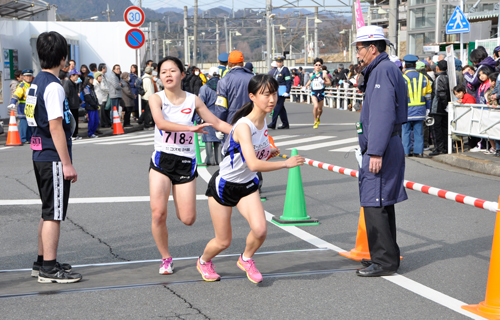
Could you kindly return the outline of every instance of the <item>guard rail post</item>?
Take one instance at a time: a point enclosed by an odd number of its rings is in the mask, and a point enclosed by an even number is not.
[[[452,135],[452,121],[450,121],[454,119],[454,107],[453,102],[449,102],[448,105],[448,120],[449,118],[448,125],[448,134],[447,138],[448,142],[448,148],[447,152],[448,154],[452,154],[452,148],[453,144]]]

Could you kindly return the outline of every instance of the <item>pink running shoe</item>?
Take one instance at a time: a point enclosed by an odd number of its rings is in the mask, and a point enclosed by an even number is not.
[[[212,261],[205,262],[205,264],[201,264],[200,261],[200,257],[197,261],[197,269],[200,273],[203,279],[210,282],[213,281],[219,281],[221,277],[215,271]]]
[[[236,265],[242,270],[246,272],[249,280],[254,283],[259,283],[263,281],[263,279],[262,275],[257,269],[255,266],[255,263],[253,259],[251,259],[245,262],[242,258],[241,254]]]
[[[174,269],[172,259],[172,257],[166,259],[162,259],[162,263],[160,267],[159,272],[161,275],[165,275],[172,274]]]

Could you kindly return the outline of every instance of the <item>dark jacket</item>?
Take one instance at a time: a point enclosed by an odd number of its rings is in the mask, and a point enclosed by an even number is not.
[[[133,73],[130,73],[130,77],[129,84],[130,84],[131,90],[134,95],[138,95],[138,88],[136,86],[137,75]]]
[[[494,60],[490,57],[489,56],[477,64],[477,68],[474,75],[471,75],[468,73],[463,74],[465,80],[470,87],[471,91],[475,93],[475,97],[478,102],[478,96],[478,89],[481,83],[479,79],[479,72],[484,66],[488,66],[494,70],[495,70],[496,64]]]
[[[123,105],[126,107],[134,107],[135,105],[135,101],[134,103],[135,96],[132,91],[131,87],[130,82],[124,81],[122,81],[123,86],[122,89],[122,97]]]
[[[196,95],[198,95],[201,87],[202,87],[203,83],[201,78],[198,76],[193,74],[193,75],[190,80],[190,87],[191,91],[190,92]]]
[[[271,75],[278,81],[279,86],[286,86],[286,93],[290,93],[291,88],[293,81],[291,78],[291,75],[289,69],[285,66],[284,66],[280,69],[281,68],[276,68],[274,74]]]
[[[224,121],[231,123],[235,113],[246,103],[250,101],[248,90],[248,85],[254,74],[242,67],[234,67],[218,82],[217,89],[217,97],[216,106],[220,115],[219,118]]]
[[[436,79],[432,85],[432,101],[430,114],[445,115],[447,114],[446,109],[449,101],[451,101],[450,95],[449,84],[449,80],[446,71],[436,74]]]
[[[304,74],[301,72],[298,73],[299,79],[299,86],[303,86],[305,85],[304,80]]]
[[[360,120],[363,132],[358,134],[359,144],[363,154],[362,163],[359,172],[359,189],[361,206],[372,207],[388,206],[408,199],[403,186],[405,165],[404,152],[401,139],[399,135],[403,123],[407,122],[407,88],[403,77],[398,67],[390,61],[387,53],[382,52],[363,70],[364,82],[359,87],[365,94]],[[382,169],[376,174],[369,172],[370,155],[382,156]]]
[[[94,90],[93,86],[88,85],[83,89],[82,93],[84,98],[85,104],[85,109],[88,111],[93,111],[98,110],[99,106],[98,100]]]
[[[68,79],[69,80],[64,80],[63,86],[68,103],[70,109],[77,109],[79,108],[82,101],[80,99],[78,91],[78,84],[77,84],[72,81]]]
[[[204,102],[207,107],[215,116],[219,117],[218,109],[215,104],[217,99],[217,85],[219,81],[219,77],[213,77],[208,80],[206,84],[201,87],[199,93],[199,98]],[[202,142],[222,142],[215,135],[216,130],[210,126],[203,129],[209,133],[207,134],[202,134]]]

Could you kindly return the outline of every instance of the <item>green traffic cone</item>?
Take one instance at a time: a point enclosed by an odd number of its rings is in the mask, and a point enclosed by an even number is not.
[[[194,138],[195,142],[196,158],[197,162],[197,166],[206,166],[206,164],[202,162],[201,157],[200,147],[199,144],[198,139],[198,135],[195,131],[194,135],[196,136]]]
[[[204,142],[203,143],[202,138],[203,137],[199,136],[199,145],[201,148],[205,148],[206,146]]]
[[[289,169],[289,173],[283,215],[279,218],[273,217],[272,222],[280,226],[301,225],[318,225],[319,221],[307,215],[305,199],[301,176],[300,166]],[[297,149],[292,149],[291,156],[294,156],[298,154]]]

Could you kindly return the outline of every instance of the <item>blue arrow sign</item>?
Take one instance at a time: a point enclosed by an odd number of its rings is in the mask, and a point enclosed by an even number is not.
[[[462,11],[459,6],[457,6],[452,15],[450,19],[446,25],[446,34],[466,33],[470,32],[470,24],[469,22]]]

